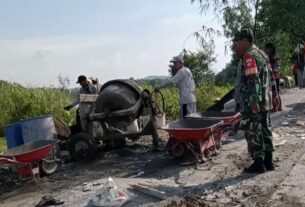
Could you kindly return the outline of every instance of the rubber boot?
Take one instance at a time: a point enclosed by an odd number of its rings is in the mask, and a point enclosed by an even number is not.
[[[272,153],[268,152],[270,153],[265,153],[265,155],[264,164],[267,171],[273,171],[274,169],[273,161],[273,157]]]
[[[247,173],[264,173],[266,170],[264,164],[264,162],[262,158],[257,158],[259,159],[254,159],[254,161],[252,165],[247,168],[244,169],[244,172]]]

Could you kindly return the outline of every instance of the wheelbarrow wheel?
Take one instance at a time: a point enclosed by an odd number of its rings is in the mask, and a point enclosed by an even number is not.
[[[167,145],[168,149],[168,150],[170,154],[171,155],[177,159],[179,159],[183,157],[185,153],[186,149],[185,148],[185,144],[181,142],[180,142],[175,138],[171,137],[168,141]]]
[[[96,140],[90,135],[86,133],[78,133],[71,138],[69,148],[70,153],[72,160],[76,161],[77,160],[88,160],[93,159],[97,156],[98,152],[98,148]]]
[[[46,161],[42,160],[39,164],[39,169],[42,177],[43,176],[47,176],[53,174],[57,170],[58,166],[58,162],[54,161]]]
[[[41,176],[48,176],[54,173],[55,173],[58,168],[59,165],[58,162],[59,161],[61,156],[60,153],[60,146],[57,144],[53,146],[53,152],[45,159],[47,160],[41,160],[39,163],[39,171]]]

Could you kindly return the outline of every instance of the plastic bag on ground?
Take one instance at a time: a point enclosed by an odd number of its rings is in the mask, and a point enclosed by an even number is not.
[[[122,206],[131,199],[129,197],[125,192],[117,189],[117,187],[112,179],[113,178],[108,178],[108,181],[105,186],[102,187],[98,195],[92,199],[92,205],[98,207],[118,207]]]

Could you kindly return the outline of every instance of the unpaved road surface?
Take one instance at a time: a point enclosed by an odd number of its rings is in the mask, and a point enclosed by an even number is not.
[[[305,206],[305,182],[303,177],[305,168],[305,104],[301,104],[305,101],[304,90],[290,90],[282,96],[286,111],[272,114],[275,150],[274,159],[276,167],[275,171],[259,175],[242,174],[242,169],[250,164],[250,159],[247,154],[246,143],[241,134],[230,139],[223,145],[219,155],[212,157],[205,164],[191,164],[179,163],[167,154],[166,147],[167,134],[160,131],[163,142],[160,151],[155,152],[151,150],[151,145],[149,137],[141,139],[135,143],[128,143],[128,147],[123,149],[109,152],[93,161],[85,163],[79,163],[66,161],[54,175],[43,178],[37,183],[30,181],[19,181],[14,174],[5,169],[0,170],[0,206],[11,207],[34,207],[44,195],[54,195],[59,199],[66,202],[61,207],[78,207],[91,206],[90,199],[94,197],[108,177],[112,177],[119,189],[125,190],[131,199],[125,206],[129,207],[138,206],[230,206],[281,206],[286,207]],[[155,188],[167,192],[168,199],[162,201],[129,189],[129,185],[137,183],[144,183],[155,186]],[[100,185],[94,186],[92,190],[83,193],[83,183],[95,183]]]

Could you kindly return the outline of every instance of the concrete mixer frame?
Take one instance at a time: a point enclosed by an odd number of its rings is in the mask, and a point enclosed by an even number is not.
[[[80,118],[81,132],[72,135],[69,141],[69,149],[71,156],[73,160],[88,159],[93,159],[98,153],[98,151],[103,151],[103,148],[110,145],[115,148],[122,147],[125,143],[125,138],[135,140],[141,137],[141,136],[150,135],[152,136],[152,140],[153,148],[156,149],[158,148],[159,138],[157,131],[156,116],[156,104],[153,99],[152,96],[148,90],[144,90],[142,93],[140,102],[136,104],[142,104],[143,108],[148,108],[150,118],[148,122],[140,131],[136,132],[131,132],[118,130],[108,126],[106,122],[103,121],[105,118],[113,116],[119,116],[118,112],[104,114],[100,113],[94,113],[95,109],[95,102],[97,98],[97,95],[82,95],[80,98],[80,105],[79,110]],[[157,91],[156,93],[160,93],[162,97],[164,105],[164,100],[161,92]]]

